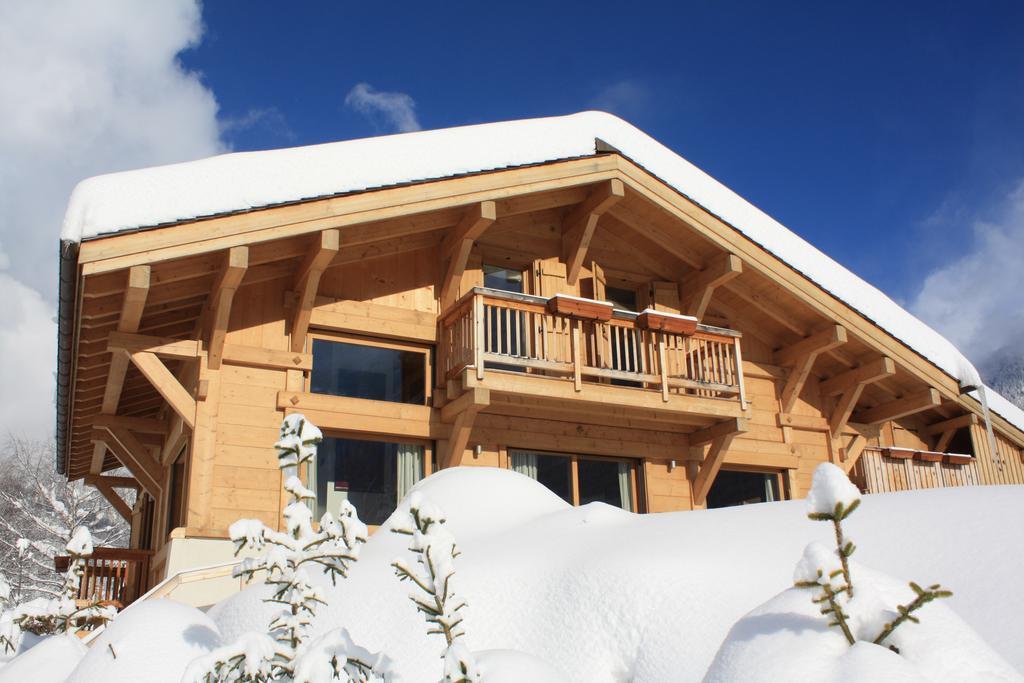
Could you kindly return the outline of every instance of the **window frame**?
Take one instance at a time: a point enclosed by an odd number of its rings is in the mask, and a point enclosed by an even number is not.
[[[751,465],[723,465],[718,473],[725,472],[738,472],[752,474],[758,474],[766,476],[773,476],[775,480],[776,491],[778,492],[778,498],[772,502],[780,502],[791,500],[791,494],[787,487],[787,483],[785,473],[785,468],[781,469]]]
[[[559,452],[519,446],[502,446],[499,451],[505,454],[504,468],[511,470],[511,451],[525,451],[550,456],[566,458],[570,459],[570,478],[572,505],[577,508],[580,504],[579,475],[578,465],[580,460],[612,462],[617,464],[626,463],[630,470],[630,484],[633,512],[638,514],[646,511],[640,487],[640,472],[641,461],[639,458]]]
[[[434,347],[429,345],[390,339],[329,330],[315,329],[310,329],[307,334],[306,346],[312,358],[313,350],[313,341],[317,339],[334,342],[423,354],[424,370],[424,400],[423,404],[415,403],[406,403],[390,401],[380,401],[387,403],[396,403],[400,405],[418,405],[431,406],[433,399],[433,367]],[[303,389],[307,393],[315,393],[322,396],[337,396],[337,394],[325,394],[312,391],[313,368],[304,377]],[[364,400],[377,400],[375,399],[360,399]]]

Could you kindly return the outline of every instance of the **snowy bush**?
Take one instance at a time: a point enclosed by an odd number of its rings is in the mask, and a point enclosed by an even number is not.
[[[283,488],[291,497],[284,509],[285,531],[279,532],[254,519],[241,519],[230,526],[229,533],[238,553],[244,550],[265,551],[261,558],[244,558],[233,574],[251,580],[259,573],[272,592],[267,601],[282,606],[269,622],[268,633],[245,633],[233,643],[194,660],[187,669],[183,681],[199,683],[218,683],[232,681],[276,681],[387,680],[390,664],[386,657],[371,654],[354,645],[345,631],[331,632],[310,643],[309,627],[318,607],[327,603],[324,591],[310,578],[309,570],[316,567],[334,580],[346,577],[351,564],[358,559],[360,546],[367,540],[367,530],[348,501],[343,502],[337,520],[327,511],[319,521],[319,530],[314,529],[309,501],[315,501],[315,493],[304,485],[298,475],[301,466],[315,458],[317,445],[323,439],[320,430],[298,413],[284,418],[276,447],[284,480]]]
[[[439,509],[422,499],[417,491],[409,497],[409,526],[397,526],[391,531],[410,537],[409,549],[415,557],[415,566],[402,559],[395,560],[392,565],[400,580],[409,581],[415,586],[409,597],[431,626],[427,633],[443,635],[447,646],[444,656],[444,683],[468,683],[481,681],[481,677],[473,657],[460,638],[464,636],[459,611],[467,605],[453,592],[454,560],[458,553],[453,535],[446,529],[444,515]]]
[[[836,547],[834,551],[817,542],[808,545],[794,573],[794,586],[814,591],[813,602],[819,605],[821,613],[830,619],[829,626],[838,628],[852,647],[860,639],[882,646],[897,628],[908,621],[920,623],[914,613],[928,603],[937,599],[951,597],[952,593],[936,583],[925,589],[913,582],[909,584],[916,597],[911,602],[896,606],[896,616],[886,620],[873,637],[851,626],[851,619],[845,608],[855,596],[854,583],[850,574],[849,558],[855,550],[854,543],[846,538],[842,524],[861,504],[860,493],[840,468],[830,463],[823,463],[816,468],[807,501],[809,518],[816,521],[827,521],[833,524]],[[877,621],[877,615],[863,615],[861,621],[866,624]],[[890,644],[889,649],[900,652],[895,646]]]
[[[27,632],[37,635],[69,633],[96,628],[114,618],[116,609],[93,601],[79,606],[78,595],[86,558],[93,554],[93,544],[89,529],[80,526],[72,535],[65,548],[70,557],[69,567],[64,576],[63,592],[58,598],[37,598],[17,606],[0,616],[0,648],[5,653],[17,652],[23,635]]]

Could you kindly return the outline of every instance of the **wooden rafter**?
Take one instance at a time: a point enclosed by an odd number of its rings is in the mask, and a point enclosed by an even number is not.
[[[876,424],[888,421],[934,408],[942,403],[938,390],[930,387],[923,390],[909,394],[905,396],[855,414],[855,421],[864,424]]]
[[[161,357],[188,360],[193,360],[199,356],[200,352],[199,342],[195,340],[166,338],[143,335],[114,332],[108,337],[108,349],[112,351],[119,351],[131,354],[139,352],[150,353]]]
[[[87,475],[85,478],[85,483],[96,488],[119,514],[130,523],[132,514],[131,508],[123,498],[116,491],[113,484],[110,480],[116,477],[106,477],[95,475]],[[123,477],[117,477],[117,479],[126,479]],[[137,481],[135,485],[137,487]]]
[[[596,186],[585,201],[569,211],[563,222],[562,247],[562,259],[566,266],[566,281],[570,286],[576,283],[583,265],[600,216],[625,196],[624,183],[618,179],[612,179]]]
[[[440,309],[445,312],[457,298],[459,284],[466,267],[470,253],[475,242],[496,219],[496,205],[494,201],[485,201],[473,205],[466,212],[462,219],[446,237],[441,246],[441,258],[446,267],[440,298]]]
[[[742,262],[736,254],[724,253],[709,262],[703,270],[697,271],[686,277],[680,285],[680,297],[683,313],[702,319],[713,296],[715,289],[742,273]]]
[[[208,319],[208,367],[215,370],[220,367],[233,298],[237,289],[240,285],[248,267],[249,251],[248,247],[240,246],[229,249],[209,300],[208,315],[203,317]]]
[[[144,490],[156,499],[159,499],[162,491],[160,466],[155,459],[130,431],[122,428],[102,429],[93,429],[93,441],[103,441],[120,463],[130,471]]]
[[[194,428],[195,416],[195,400],[164,364],[156,354],[148,351],[138,351],[130,355],[131,360],[140,371],[150,382],[157,391],[190,428]]]
[[[130,333],[138,330],[150,288],[151,268],[147,265],[130,267],[123,296],[117,327],[117,332]],[[126,355],[114,352],[106,376],[101,412],[111,416],[117,412],[127,372],[129,361]],[[106,449],[102,444],[96,443],[93,447],[90,470],[94,475],[101,472]]]
[[[775,363],[781,366],[788,366],[792,368],[785,384],[780,400],[782,414],[792,411],[815,362],[819,354],[846,343],[847,335],[845,328],[839,325],[832,325],[827,328],[813,334],[790,346],[775,352]]]
[[[110,428],[125,428],[141,434],[166,435],[169,431],[167,423],[160,419],[105,415],[97,415],[93,420],[93,427]]]
[[[297,296],[291,327],[291,349],[296,352],[303,351],[312,310],[323,272],[338,253],[340,242],[340,232],[336,229],[328,229],[318,234],[313,247],[307,254],[297,270],[292,288]]]
[[[973,413],[969,413],[928,425],[922,431],[922,436],[928,436],[935,435],[935,439],[932,445],[932,450],[938,452],[945,452],[948,448],[957,431],[962,428],[978,424],[979,421],[978,416]]]
[[[837,440],[842,433],[865,387],[870,384],[895,374],[895,363],[890,357],[880,357],[861,366],[839,374],[819,384],[822,396],[841,395],[829,419],[830,434]]]
[[[739,434],[748,430],[748,420],[744,418],[733,418],[694,433],[689,436],[691,448],[701,448],[700,444],[711,443],[708,452],[704,455],[692,484],[693,496],[693,504],[698,505],[704,505],[706,497],[724,461],[725,455],[733,439]]]
[[[475,418],[480,411],[490,405],[490,391],[485,388],[471,388],[442,408],[442,422],[453,423],[448,443],[448,451],[443,456],[440,463],[443,469],[458,464],[458,459],[467,447]]]

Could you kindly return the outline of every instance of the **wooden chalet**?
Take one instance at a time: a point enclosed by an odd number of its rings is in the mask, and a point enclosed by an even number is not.
[[[644,514],[804,497],[817,464],[836,462],[867,492],[943,486],[1024,483],[1024,419],[1005,408],[989,417],[963,380],[927,353],[794,266],[784,253],[752,238],[742,215],[767,218],[743,202],[733,219],[710,206],[723,188],[632,127],[606,114],[588,115],[437,131],[299,149],[237,155],[87,180],[74,195],[62,245],[58,438],[60,471],[97,487],[132,525],[132,563],[143,553],[147,586],[179,570],[231,559],[227,527],[241,516],[279,525],[283,492],[273,444],[283,415],[301,411],[328,435],[306,483],[317,491],[319,512],[349,498],[371,526],[383,522],[409,487],[431,472],[458,465],[509,468],[536,479],[573,505],[599,501]],[[701,180],[691,189],[665,179],[673,163]],[[133,508],[117,492],[129,487],[140,491]],[[780,239],[803,242],[780,226]]]

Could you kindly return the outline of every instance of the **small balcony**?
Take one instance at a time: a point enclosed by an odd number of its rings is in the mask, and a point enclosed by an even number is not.
[[[582,409],[611,404],[616,412],[631,409],[697,416],[696,425],[742,415],[745,405],[739,332],[697,324],[695,319],[650,311],[638,313],[614,309],[609,303],[564,296],[548,298],[475,287],[442,316],[438,348],[438,380],[463,385],[458,390],[486,386],[492,393],[524,395],[547,401],[577,402]]]
[[[120,610],[129,605],[141,596],[145,591],[148,579],[150,559],[153,553],[147,550],[107,547],[95,547],[92,555],[85,559],[85,565],[79,588],[77,599],[80,604],[93,603],[98,602],[111,605]],[[56,572],[63,573],[68,570],[70,560],[69,556],[56,556],[54,560]]]

